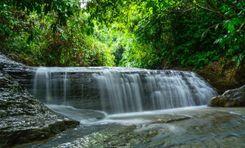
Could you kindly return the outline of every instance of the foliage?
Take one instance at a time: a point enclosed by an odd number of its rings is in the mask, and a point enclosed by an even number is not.
[[[107,46],[92,36],[94,35],[87,32],[92,29],[88,24],[88,15],[84,10],[80,8],[80,4],[79,0],[60,0],[48,1],[44,0],[38,1],[25,0],[21,1],[1,1],[0,4],[1,11],[0,20],[0,31],[1,47],[3,51],[11,54],[18,55],[20,59],[29,64],[37,65],[58,66],[76,66],[105,65],[112,66],[114,63],[114,58]]]
[[[244,33],[245,23],[244,10],[245,2],[236,0],[147,0],[88,0],[86,8],[80,8],[80,0],[55,0],[51,1],[45,0],[36,1],[26,0],[19,1],[11,0],[4,0],[0,2],[0,45],[5,52],[17,54],[26,61],[31,61],[34,65],[63,66],[99,66],[97,65],[140,67],[149,68],[172,67],[183,67],[200,68],[209,64],[215,61],[222,61],[226,63],[234,62],[238,68],[244,63]]]
[[[191,1],[181,0],[176,1],[172,0],[165,1],[161,0],[142,0],[132,1],[118,0],[114,1],[108,0],[93,0],[89,6],[92,18],[93,17],[101,22],[116,24],[122,22],[129,33],[136,35],[132,40],[137,40],[130,44],[130,48],[125,51],[123,58],[123,65],[127,65],[141,67],[173,67],[177,66],[182,67],[189,67],[200,68],[212,62],[222,59],[228,60],[232,59],[238,66],[242,64],[244,60],[244,22],[244,7],[245,3],[241,1],[227,0],[217,1],[219,0],[195,0]],[[145,53],[149,53],[152,55],[145,61]],[[110,28],[110,24],[106,26]]]

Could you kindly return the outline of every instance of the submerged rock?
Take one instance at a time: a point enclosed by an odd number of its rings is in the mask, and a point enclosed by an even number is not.
[[[5,73],[5,68],[13,66],[23,66],[23,65],[13,62],[8,63],[5,57],[0,56],[0,147],[9,147],[13,145],[27,142],[31,142],[35,140],[39,140],[47,138],[56,134],[68,128],[74,127],[80,123],[69,119],[55,113],[30,95],[27,91],[23,90],[19,84],[9,75]]]
[[[226,91],[225,93],[219,96],[217,96],[211,99],[209,103],[209,106],[213,106],[226,107],[232,107],[245,106],[245,85],[243,85],[243,86],[239,88]]]

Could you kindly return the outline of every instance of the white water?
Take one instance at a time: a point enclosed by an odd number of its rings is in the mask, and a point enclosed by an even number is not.
[[[44,99],[47,104],[53,103],[62,104],[68,104],[73,100],[77,100],[73,103],[76,107],[80,103],[81,108],[91,109],[89,105],[83,103],[83,100],[89,100],[91,104],[95,104],[96,95],[100,97],[99,103],[102,105],[98,108],[106,112],[111,113],[139,112],[147,110],[154,110],[176,108],[180,107],[204,105],[206,104],[210,98],[217,94],[205,81],[194,73],[190,72],[166,70],[152,70],[129,68],[108,68],[104,67],[86,68],[65,68],[49,67],[51,68],[42,67],[37,69],[34,80],[33,89],[34,95],[41,99]],[[84,77],[89,73],[89,77]],[[71,75],[75,73],[80,75]],[[75,95],[78,93],[82,93],[83,94]]]
[[[216,93],[206,82],[198,77],[195,73],[191,72],[167,71],[151,71],[143,75],[139,73],[121,73],[115,72],[108,71],[95,75],[100,89],[101,98],[103,110],[112,110],[113,113],[134,112],[139,111],[143,111],[145,107],[148,110],[166,109],[180,107],[192,106],[201,105],[205,105],[211,97],[215,95]],[[109,101],[110,105],[107,105]]]
[[[36,96],[45,95],[45,97],[47,101],[47,102],[51,99],[50,92],[50,74],[48,71],[47,73],[45,68],[38,68],[35,75],[34,82],[34,87],[33,92]],[[42,79],[39,79],[40,78]]]
[[[63,80],[63,91],[64,89],[63,94],[64,95],[63,98],[64,102],[68,102],[66,101],[67,97],[67,93],[69,90],[69,84],[67,84],[69,79],[67,77],[67,72],[65,72]]]
[[[121,74],[119,73],[112,73],[108,71],[101,74],[95,75],[95,79],[97,79],[100,92],[101,100],[103,109],[106,110],[108,102],[109,102],[112,112],[116,113],[117,112],[143,111],[143,109],[141,96],[143,91],[142,85],[141,83],[139,74],[129,74],[121,76]]]

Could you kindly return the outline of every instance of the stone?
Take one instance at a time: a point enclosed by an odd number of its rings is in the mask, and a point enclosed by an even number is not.
[[[209,103],[209,106],[224,107],[238,107],[245,106],[245,85],[244,85],[241,87],[236,89],[228,90],[223,94],[212,98]]]
[[[172,110],[171,113],[154,114],[145,116],[138,115],[134,116],[134,119],[138,118],[144,121],[139,123],[131,122],[131,124],[110,124],[102,130],[98,130],[84,136],[74,138],[67,141],[61,141],[57,136],[56,140],[52,141],[48,144],[42,144],[35,146],[34,144],[29,146],[34,148],[51,146],[61,148],[69,147],[73,148],[80,147],[86,148],[95,147],[105,148],[110,147],[141,147],[145,148],[172,147],[183,148],[198,147],[240,147],[244,147],[245,112],[245,108],[218,108],[200,107],[198,108],[186,109]],[[133,118],[129,115],[128,117],[124,116],[121,120],[127,121]],[[183,120],[176,120],[176,117],[190,117]],[[158,122],[157,120],[164,121],[171,121],[169,122]],[[84,129],[77,129],[81,131]],[[86,127],[87,130],[90,127]]]
[[[20,86],[18,82],[14,79],[6,72],[6,68],[16,67],[16,68],[24,66],[14,62],[7,59],[4,56],[0,55],[0,147],[10,147],[14,145],[28,142],[32,142],[38,140],[46,139],[69,128],[76,127],[79,123],[79,122],[67,118],[56,113],[41,103],[32,96],[24,89]]]

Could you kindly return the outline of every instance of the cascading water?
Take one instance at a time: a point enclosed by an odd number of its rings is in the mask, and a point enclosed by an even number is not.
[[[110,72],[111,71],[98,74],[94,77],[97,79],[100,90],[102,104],[103,110],[107,111],[111,111],[115,113],[148,110],[165,109],[181,107],[201,105],[207,104],[209,99],[217,93],[205,82],[205,81],[198,77],[195,73],[191,72],[169,71],[147,71],[147,73],[130,73]]]
[[[99,87],[101,100],[103,109],[106,110],[108,105],[109,109],[110,107],[112,112],[123,112],[138,111],[142,111],[143,109],[142,100],[142,96],[143,90],[139,74],[127,74],[123,75],[117,72],[117,73],[108,72],[104,72],[104,73],[96,75],[95,74],[95,78],[98,82]]]
[[[69,91],[69,87],[67,75],[67,72],[64,73],[63,84],[63,98],[64,102],[66,102],[67,92]]]
[[[138,112],[148,110],[166,109],[173,108],[190,106],[203,105],[207,104],[208,100],[216,94],[212,87],[196,74],[192,72],[165,70],[153,70],[122,68],[107,68],[103,67],[87,68],[58,68],[52,67],[48,68],[42,67],[37,69],[34,80],[33,92],[36,97],[48,104],[64,104],[74,106],[83,109],[94,109],[106,111],[108,113]]]
[[[37,96],[41,96],[41,98],[45,98],[47,101],[51,99],[50,92],[50,73],[48,73],[46,68],[38,68],[36,72],[34,80],[34,84],[33,93]]]

